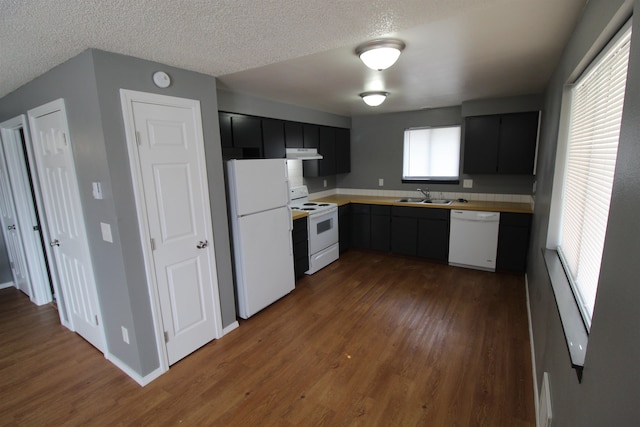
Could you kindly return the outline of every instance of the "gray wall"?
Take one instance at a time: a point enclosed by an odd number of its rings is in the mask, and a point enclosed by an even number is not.
[[[415,190],[420,184],[402,184],[403,144],[404,130],[411,127],[462,125],[465,116],[541,110],[542,98],[539,94],[519,97],[470,101],[464,103],[460,106],[398,113],[357,116],[352,119],[351,142],[351,173],[338,177],[337,187],[389,190]],[[534,180],[533,176],[461,175],[460,185],[430,183],[429,188],[433,191],[494,193],[507,194],[531,194]],[[466,178],[473,179],[473,189],[463,189],[461,181]],[[384,178],[384,187],[378,187],[378,178]],[[464,159],[464,146],[462,141],[461,166]],[[462,138],[464,142],[464,126]]]
[[[637,95],[640,90],[640,30],[634,32],[616,172],[597,297],[588,344],[582,384],[578,383],[577,376],[571,367],[568,352],[555,302],[541,254],[546,242],[562,93],[563,86],[585,58],[592,58],[633,11],[640,12],[640,2],[617,0],[590,0],[546,92],[538,167],[538,187],[529,260],[528,275],[537,381],[541,382],[543,372],[549,372],[554,415],[553,426],[628,426],[640,424],[640,407],[636,399],[640,392],[640,340],[637,332],[640,321],[640,287],[637,282],[640,275],[640,227],[636,224],[640,209],[640,136],[640,99]]]
[[[154,335],[149,296],[146,280],[133,194],[119,92],[120,88],[157,93],[200,100],[202,110],[206,158],[211,195],[214,241],[223,318],[223,325],[227,326],[236,320],[227,217],[217,114],[215,79],[210,76],[178,69],[151,62],[95,50],[88,50],[43,75],[0,100],[0,121],[11,118],[32,108],[61,97],[65,100],[83,207],[109,352],[141,375],[146,375],[159,366]],[[161,68],[174,79],[169,89],[161,90],[152,84],[151,74]],[[102,200],[92,199],[91,181],[101,181],[106,197]],[[111,224],[114,243],[103,242],[100,230],[100,222]],[[122,340],[120,326],[129,328],[131,344],[127,345]]]

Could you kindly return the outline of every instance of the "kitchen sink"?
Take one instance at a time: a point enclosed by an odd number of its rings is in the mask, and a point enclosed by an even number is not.
[[[451,204],[453,200],[443,199],[432,199],[416,198],[406,197],[408,198],[403,198],[396,200],[396,202],[405,203],[418,203],[422,204],[441,205],[446,206]]]
[[[423,198],[413,198],[409,197],[407,198],[403,198],[396,200],[396,202],[409,203],[422,203],[426,200]]]
[[[430,200],[425,200],[421,203],[436,205],[448,205],[452,204],[452,200],[442,199],[428,199]]]

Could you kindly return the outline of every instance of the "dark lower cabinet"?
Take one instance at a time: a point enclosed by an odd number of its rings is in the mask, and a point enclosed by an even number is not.
[[[418,239],[417,256],[428,258],[435,260],[446,262],[448,261],[449,241],[449,229],[450,223],[448,218],[422,218],[418,220]]]
[[[351,207],[350,236],[350,242],[351,246],[359,248],[371,248],[371,222],[370,205],[356,204],[352,204]]]
[[[371,205],[370,210],[371,214],[371,218],[370,222],[371,226],[371,238],[370,236],[371,249],[383,251],[390,251],[391,223],[391,206]]]
[[[309,268],[308,249],[308,238],[307,217],[300,218],[293,221],[293,230],[292,235],[294,258],[294,270],[296,279],[302,277]]]
[[[338,218],[339,240],[339,252],[342,253],[349,249],[350,245],[350,204],[338,206]]]
[[[500,218],[496,266],[497,270],[502,271],[525,272],[527,260],[530,232],[531,228],[532,215],[523,213],[512,213],[502,212]]]
[[[399,254],[413,256],[417,255],[417,231],[418,227],[417,222],[417,218],[409,216],[399,215],[395,211],[391,218],[391,252]]]
[[[444,262],[448,261],[449,233],[449,210],[447,209],[392,206],[391,211],[391,252],[400,254],[423,257]]]

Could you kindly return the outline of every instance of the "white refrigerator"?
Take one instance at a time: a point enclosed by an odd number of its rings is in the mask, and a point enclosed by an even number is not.
[[[239,316],[246,319],[291,292],[295,286],[293,250],[291,233],[293,224],[289,204],[289,188],[286,161],[282,159],[247,159],[227,161],[227,173],[235,271]]]

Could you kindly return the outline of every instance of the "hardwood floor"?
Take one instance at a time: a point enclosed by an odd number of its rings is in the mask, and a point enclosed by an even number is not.
[[[524,280],[522,276],[489,273],[446,266],[416,259],[350,249],[338,261],[314,275],[301,279],[292,293],[247,321],[241,321],[239,329],[204,347],[171,367],[170,371],[142,389],[80,337],[62,327],[53,306],[37,307],[15,289],[0,290],[0,315],[2,330],[0,337],[0,425],[103,425],[340,426],[535,426],[535,420]]]

